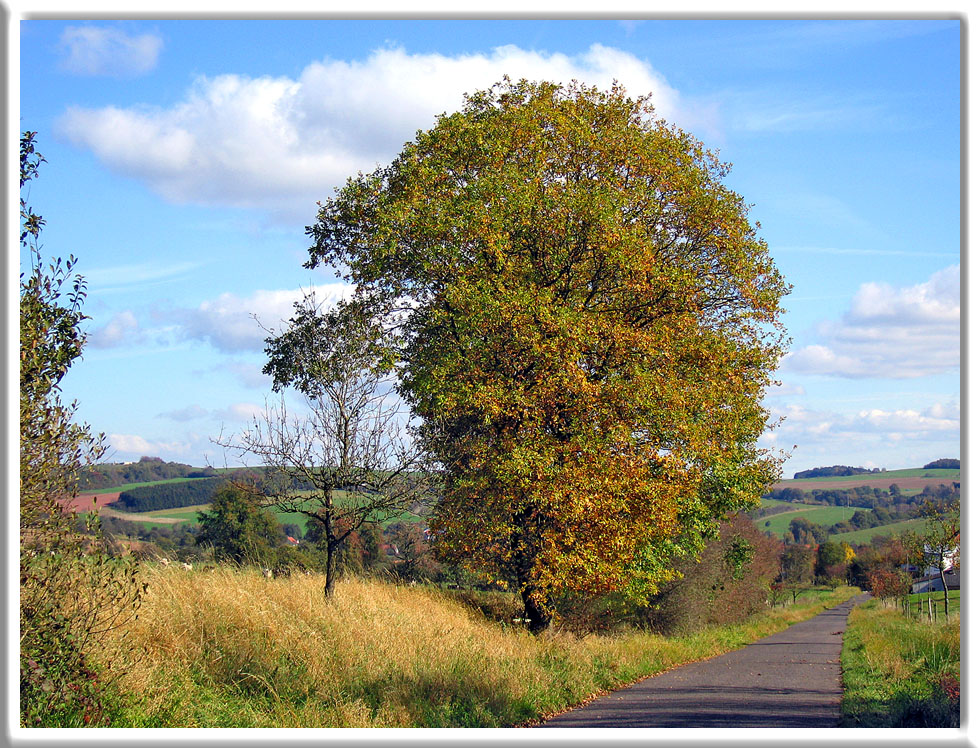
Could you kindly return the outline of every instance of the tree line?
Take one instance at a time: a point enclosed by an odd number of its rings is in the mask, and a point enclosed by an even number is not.
[[[848,476],[866,474],[872,474],[882,472],[882,468],[874,468],[870,469],[858,467],[837,465],[835,466],[819,467],[794,473],[793,479],[798,479],[831,477]]]
[[[219,486],[227,481],[228,477],[201,477],[179,482],[146,486],[138,486],[120,493],[118,499],[110,505],[114,509],[126,512],[145,512],[204,504],[208,503]]]
[[[793,503],[860,507],[869,509],[881,506],[920,505],[929,500],[940,501],[948,501],[960,495],[960,481],[952,481],[948,484],[926,485],[919,494],[904,494],[897,484],[891,484],[886,490],[879,487],[861,486],[844,489],[811,489],[806,491],[792,487],[771,490],[764,494],[764,498]],[[753,510],[754,516],[758,517],[776,513],[784,509],[778,508],[763,507]]]
[[[142,483],[179,478],[200,478],[217,476],[218,472],[211,467],[197,468],[181,463],[165,461],[158,457],[143,456],[139,461],[130,463],[102,463],[88,466],[79,471],[78,488],[82,491],[94,491],[129,484]]]

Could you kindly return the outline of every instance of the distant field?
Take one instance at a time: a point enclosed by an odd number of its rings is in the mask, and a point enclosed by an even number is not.
[[[774,485],[773,489],[796,488],[805,491],[819,489],[828,490],[854,488],[864,486],[886,490],[893,484],[897,484],[904,491],[912,491],[919,492],[927,486],[936,486],[960,480],[960,471],[953,469],[940,470],[907,469],[857,476],[842,476],[836,477],[783,480]]]
[[[787,502],[774,499],[765,498],[761,498],[759,506],[763,508],[766,508],[774,506],[785,506],[789,510],[799,505],[797,505]]]
[[[851,545],[869,543],[874,536],[884,536],[899,535],[906,531],[911,530],[917,532],[923,531],[930,520],[923,518],[911,520],[843,533],[830,536],[832,540],[846,542]]]
[[[853,481],[862,482],[870,480],[874,481],[878,480],[908,478],[933,478],[951,480],[960,480],[960,469],[936,469],[911,468],[847,476],[838,476],[818,478],[792,479],[781,481],[780,484],[796,484],[814,482],[830,482]]]
[[[92,492],[97,494],[113,492],[118,493],[140,487],[188,482],[202,480],[207,480],[202,477],[189,478],[185,477],[183,478],[165,479],[140,483],[131,483],[113,487],[102,489]],[[219,476],[210,476],[213,477],[221,477]]]
[[[859,511],[868,511],[863,509],[851,507],[821,506],[794,504],[786,502],[775,502],[787,506],[787,511],[754,520],[754,524],[762,531],[769,531],[781,537],[787,531],[792,520],[798,517],[804,517],[815,524],[829,526],[841,521],[849,520]]]

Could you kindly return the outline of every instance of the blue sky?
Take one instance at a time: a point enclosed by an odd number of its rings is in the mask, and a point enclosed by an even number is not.
[[[344,290],[330,271],[302,269],[317,202],[350,176],[386,163],[439,113],[459,107],[463,93],[486,87],[504,76],[610,84],[615,77],[635,95],[650,94],[659,114],[697,136],[733,165],[727,183],[745,197],[778,266],[793,286],[784,320],[793,341],[766,404],[782,424],[763,438],[764,446],[791,451],[784,473],[832,463],[901,469],[960,453],[960,23],[934,20],[726,20],[324,21],[20,20],[20,130],[33,129],[46,160],[29,200],[48,222],[42,236],[47,255],[75,254],[88,281],[89,347],[65,380],[65,394],[79,400],[81,417],[109,438],[112,462],[152,455],[198,465],[225,461],[210,439],[241,428],[272,393],[262,374],[264,326],[276,329],[303,288],[316,286],[321,296],[337,298]]]

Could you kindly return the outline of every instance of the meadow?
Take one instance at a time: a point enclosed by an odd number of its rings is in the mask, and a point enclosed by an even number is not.
[[[924,517],[910,520],[832,535],[831,539],[838,542],[843,541],[851,545],[871,543],[872,537],[900,535],[908,530],[919,533],[925,530],[930,521]]]
[[[958,614],[936,623],[905,617],[899,609],[873,600],[852,610],[844,637],[842,661],[844,692],[842,703],[842,727],[960,727],[960,619]]]
[[[631,630],[612,635],[576,635],[560,630],[536,637],[511,622],[494,622],[438,587],[398,585],[365,578],[342,578],[329,605],[322,599],[322,575],[266,580],[257,571],[225,567],[192,573],[150,565],[143,573],[149,589],[137,620],[114,633],[102,656],[111,662],[120,696],[112,726],[123,727],[501,727],[527,724],[654,673],[735,649],[818,613],[857,592],[852,587],[824,593],[798,606],[774,609],[741,623],[671,638]]]
[[[850,520],[857,512],[867,510],[851,507],[795,504],[786,502],[778,502],[786,507],[787,511],[756,519],[754,523],[760,530],[772,532],[779,538],[788,531],[791,521],[798,517],[804,517],[815,524],[829,526],[841,521]],[[833,536],[836,541],[841,536]]]

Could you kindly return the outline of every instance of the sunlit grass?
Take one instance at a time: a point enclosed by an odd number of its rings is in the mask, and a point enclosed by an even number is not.
[[[322,576],[267,580],[256,572],[224,568],[199,573],[152,567],[144,572],[150,587],[139,617],[105,653],[130,704],[117,715],[116,726],[149,727],[319,727],[512,726],[563,710],[598,693],[681,664],[710,657],[741,646],[804,619],[849,596],[855,590],[841,591],[799,607],[776,610],[747,622],[672,639],[637,632],[612,636],[556,634],[535,637],[520,628],[492,622],[435,588],[402,586],[364,579],[341,579],[331,604],[322,598]]]
[[[959,727],[960,629],[959,614],[939,623],[904,617],[900,609],[885,607],[875,600],[852,611],[844,638],[842,662],[845,693],[842,705],[844,727]]]

